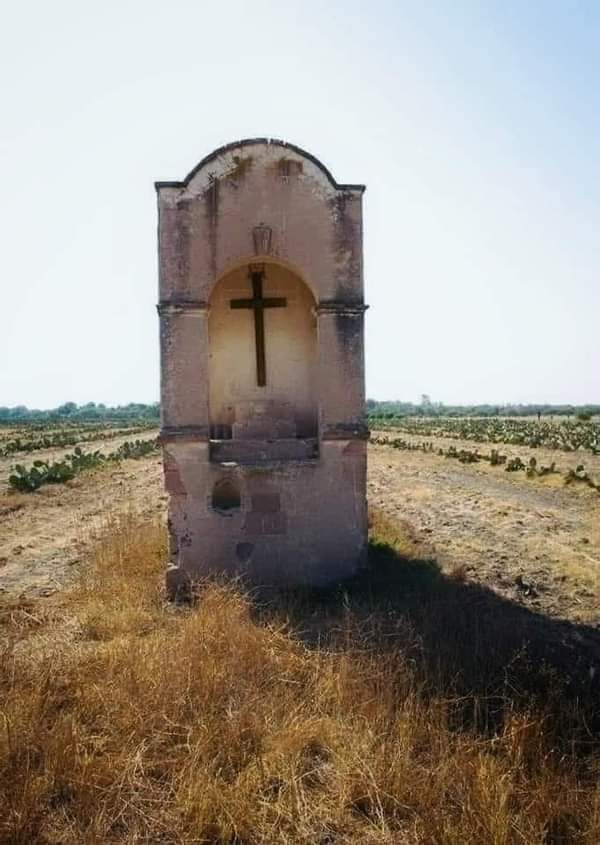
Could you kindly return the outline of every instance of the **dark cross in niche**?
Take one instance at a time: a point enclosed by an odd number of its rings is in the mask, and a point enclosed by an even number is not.
[[[264,322],[264,309],[286,307],[287,299],[275,297],[269,298],[263,298],[263,290],[264,270],[251,268],[250,273],[252,288],[252,298],[236,299],[230,301],[230,308],[235,309],[250,309],[254,311],[257,386],[266,386],[266,368]]]

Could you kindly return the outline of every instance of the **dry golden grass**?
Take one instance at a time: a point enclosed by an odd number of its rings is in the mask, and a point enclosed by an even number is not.
[[[137,524],[133,518],[111,525],[81,586],[53,602],[5,605],[0,621],[3,640],[0,675],[0,842],[7,843],[190,843],[341,845],[345,843],[595,843],[600,842],[600,795],[592,694],[566,694],[555,669],[534,668],[510,633],[521,629],[493,597],[469,593],[461,579],[444,579],[432,561],[417,560],[418,548],[400,532],[378,519],[371,571],[339,591],[295,591],[261,598],[247,596],[238,584],[205,583],[194,609],[166,605],[161,586],[166,537],[162,525]],[[509,645],[497,644],[501,625],[505,625]]]

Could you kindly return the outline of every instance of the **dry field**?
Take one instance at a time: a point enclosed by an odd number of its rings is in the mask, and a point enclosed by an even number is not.
[[[161,577],[165,556],[165,508],[159,456],[126,460],[29,493],[0,491],[0,843],[181,843],[345,845],[351,843],[595,844],[600,841],[600,599],[600,493],[582,483],[568,484],[557,473],[535,479],[481,462],[464,464],[436,453],[370,447],[369,480],[372,532],[369,570],[337,590],[247,595],[241,584],[206,583],[194,607],[176,608],[165,603]],[[0,459],[0,476],[7,478],[13,457]],[[512,445],[508,451],[529,456],[528,447]],[[571,457],[556,451],[558,467]],[[38,456],[17,457],[27,466]]]
[[[141,461],[131,460],[109,466],[97,472],[83,473],[66,484],[49,484],[30,494],[9,490],[8,480],[12,467],[19,462],[30,467],[34,460],[54,461],[73,451],[73,446],[61,448],[56,447],[0,457],[0,594],[36,596],[47,595],[71,580],[79,565],[84,562],[98,530],[110,516],[127,511],[149,515],[164,511],[165,498],[161,488],[162,477],[159,455]],[[94,439],[80,443],[87,451],[115,449],[133,439],[133,435],[123,434],[110,440]],[[156,428],[134,436],[149,440],[159,434]],[[10,439],[6,429],[0,429],[0,447]],[[97,433],[106,434],[106,429],[99,429]]]

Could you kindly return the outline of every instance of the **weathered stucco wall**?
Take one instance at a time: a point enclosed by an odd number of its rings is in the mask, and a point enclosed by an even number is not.
[[[291,146],[260,142],[233,145],[211,158],[184,183],[159,183],[160,263],[161,298],[172,298],[208,300],[215,282],[231,268],[253,256],[252,228],[263,221],[272,228],[272,256],[296,267],[311,286],[316,299],[362,302],[362,186],[336,186],[323,168]]]
[[[262,139],[233,144],[209,156],[181,183],[158,183],[162,419],[166,485],[170,497],[171,585],[213,571],[241,572],[254,581],[327,583],[351,573],[362,561],[366,542],[366,453],[364,407],[362,236],[362,185],[338,185],[320,162],[294,146]],[[256,385],[253,312],[229,308],[230,299],[250,297],[249,266],[259,263],[265,265],[264,296],[287,297],[287,307],[265,311],[267,385]],[[278,424],[260,427],[268,417]]]
[[[172,561],[193,578],[216,572],[248,576],[253,582],[267,584],[304,583],[323,585],[350,575],[364,560],[367,521],[365,490],[366,441],[338,441],[324,442],[318,461],[263,462],[222,466],[208,461],[208,445],[201,443],[172,443],[165,446],[165,462],[168,488],[171,494],[170,520]],[[213,490],[224,479],[231,481],[239,491],[241,506],[221,511],[213,505]]]

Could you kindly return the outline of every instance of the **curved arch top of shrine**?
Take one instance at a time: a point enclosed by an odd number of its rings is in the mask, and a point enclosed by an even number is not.
[[[159,298],[161,361],[161,437],[169,503],[170,563],[166,582],[171,593],[208,572],[232,573],[262,583],[329,583],[348,577],[363,563],[366,546],[366,436],[363,338],[362,185],[338,183],[318,158],[292,144],[261,137],[227,144],[204,157],[182,182],[158,182]]]
[[[216,149],[207,155],[196,165],[192,169],[182,181],[156,181],[154,186],[158,189],[165,187],[187,187],[196,175],[221,157],[233,151],[237,151],[244,148],[259,145],[266,145],[281,148],[305,159],[311,162],[320,169],[336,190],[357,190],[363,192],[366,186],[360,184],[338,184],[331,172],[315,155],[292,143],[273,138],[257,137],[230,142]]]
[[[207,302],[216,283],[231,267],[257,259],[287,264],[306,282],[317,301],[362,302],[362,203],[363,185],[338,183],[327,168],[313,155],[292,144],[258,137],[231,143],[210,153],[180,182],[157,182],[159,209],[161,300]]]

